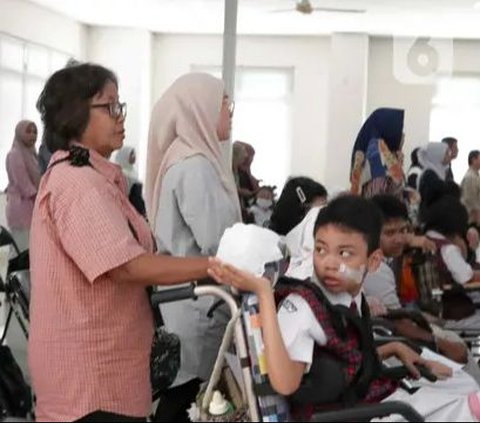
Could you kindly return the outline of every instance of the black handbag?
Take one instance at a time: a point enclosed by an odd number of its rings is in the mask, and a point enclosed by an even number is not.
[[[159,307],[152,307],[153,315],[156,329],[153,340],[150,361],[150,376],[153,394],[154,399],[158,394],[167,390],[175,380],[181,364],[181,345],[179,337],[172,333],[167,332],[164,328],[164,322]],[[151,298],[154,289],[150,286],[147,290],[147,295]]]
[[[180,339],[174,334],[169,333],[162,328],[156,330],[153,341],[150,363],[152,389],[154,394],[167,390],[174,381],[179,370],[181,358],[180,357]]]
[[[0,348],[0,417],[27,417],[32,410],[32,396],[30,387],[26,383],[21,370],[16,362],[10,349],[6,346],[1,345]]]

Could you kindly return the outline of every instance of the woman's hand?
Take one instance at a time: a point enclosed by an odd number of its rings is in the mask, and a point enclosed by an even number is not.
[[[238,269],[231,265],[223,263],[222,261],[216,258],[210,258],[209,263],[208,274],[220,284],[229,285],[234,287],[242,291],[246,291],[255,293],[259,295],[263,292],[272,290],[271,283],[268,279],[256,276],[250,273]]]

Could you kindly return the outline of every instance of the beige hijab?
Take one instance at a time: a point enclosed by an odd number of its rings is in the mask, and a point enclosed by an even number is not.
[[[26,136],[27,129],[32,125],[36,127],[35,122],[27,120],[21,120],[16,126],[15,131],[15,135],[12,146],[12,150],[18,150],[22,157],[29,177],[34,186],[38,188],[40,182],[41,176],[37,153],[34,147],[26,147],[24,140]]]
[[[190,157],[197,155],[203,155],[214,167],[225,189],[238,210],[238,216],[240,221],[241,215],[237,191],[231,169],[223,161],[221,148],[216,129],[224,94],[224,86],[222,81],[207,74],[197,73],[190,73],[177,79],[154,106],[151,118],[147,156],[147,166],[145,190],[147,209],[150,222],[155,222],[163,179],[168,169],[172,166]]]

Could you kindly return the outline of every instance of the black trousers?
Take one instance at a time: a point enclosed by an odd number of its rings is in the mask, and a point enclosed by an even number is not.
[[[132,417],[111,413],[101,411],[97,411],[90,414],[76,421],[79,422],[106,423],[120,422],[122,423],[127,422],[136,423],[145,422],[148,420],[145,418],[138,418]]]
[[[202,382],[200,379],[195,379],[184,384],[167,390],[166,392],[162,394],[160,401],[153,420],[155,422],[190,422],[187,411],[195,401]]]

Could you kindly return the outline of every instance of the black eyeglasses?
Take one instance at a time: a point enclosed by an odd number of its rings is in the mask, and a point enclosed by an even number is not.
[[[127,103],[113,102],[112,103],[94,104],[91,105],[91,108],[107,108],[109,115],[113,118],[117,120],[121,118],[125,118],[127,114]]]

